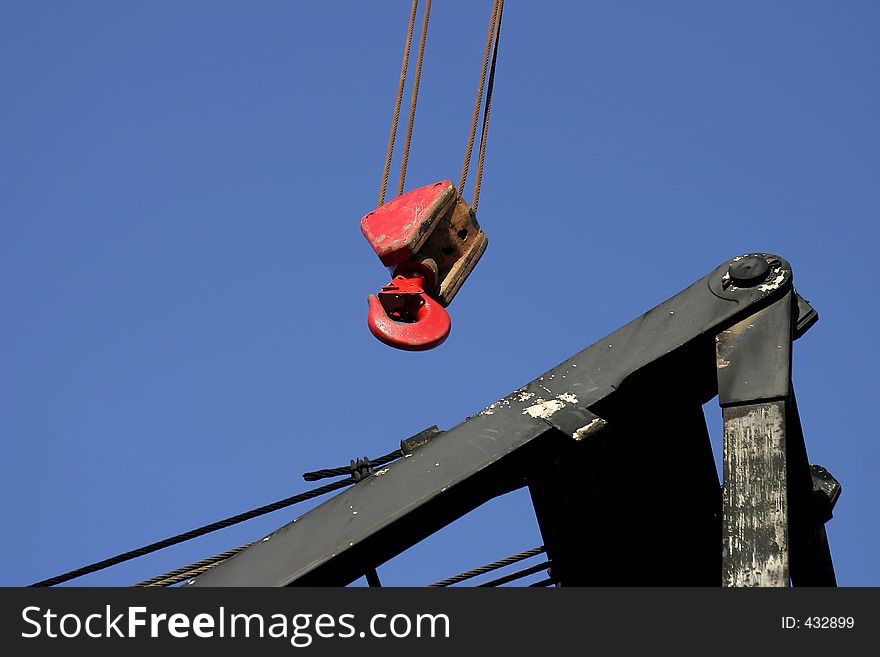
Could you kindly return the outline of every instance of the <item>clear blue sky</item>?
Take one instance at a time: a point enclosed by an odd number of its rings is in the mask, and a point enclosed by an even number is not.
[[[408,1],[7,2],[0,4],[0,322],[3,554],[0,585],[26,584],[306,489],[300,473],[389,452],[400,439],[435,423],[447,429],[743,252],[770,251],[793,264],[797,289],[820,311],[821,321],[796,345],[794,375],[811,461],[826,466],[845,486],[828,531],[840,584],[880,586],[877,401],[877,217],[880,204],[880,4],[871,1],[615,2],[544,3],[507,0],[479,219],[491,239],[487,253],[451,307],[453,334],[440,349],[416,355],[381,346],[365,328],[366,299],[388,276],[360,233],[358,220],[375,206],[409,5]],[[489,1],[435,1],[407,188],[459,175],[483,45]],[[526,493],[496,501],[380,569],[385,584],[422,584],[541,543]],[[259,537],[303,511],[294,508],[77,581],[122,586]],[[717,437],[717,411],[707,413]]]

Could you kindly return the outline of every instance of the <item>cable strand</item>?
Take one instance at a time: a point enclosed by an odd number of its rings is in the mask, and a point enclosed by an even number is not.
[[[42,581],[30,585],[34,587],[47,587],[56,585],[157,551],[260,516],[264,515],[345,487],[355,482],[354,477],[333,482],[307,492],[301,493],[249,511],[162,540]]]
[[[491,61],[488,79],[481,137],[474,191],[474,198],[471,208],[476,211],[479,199],[484,163],[493,90],[497,59],[498,48],[500,39],[504,0],[496,0],[498,7]]]
[[[330,477],[349,475],[353,475],[353,467],[351,465],[335,468],[330,468],[307,472],[302,475],[305,481],[315,481]],[[375,459],[369,459],[370,465],[375,467],[387,464],[402,457],[403,453],[401,449],[398,449]]]
[[[192,572],[199,571],[206,567],[212,567],[249,547],[254,545],[260,541],[255,541],[201,560],[140,582],[133,586],[138,587],[169,586],[189,578],[193,576]]]
[[[488,582],[477,585],[480,587],[497,587],[502,585],[548,569],[552,566],[550,561],[545,561],[538,564]]]
[[[430,587],[446,587],[466,580],[507,566],[540,554],[546,551],[545,546],[540,546],[505,558],[465,572],[455,576],[427,585]]]
[[[407,71],[413,31],[418,4],[418,0],[413,0],[410,15],[398,88],[387,149],[386,157],[380,189],[378,206],[381,206],[384,202],[396,136]]]
[[[426,0],[424,15],[416,66],[416,70],[413,84],[410,109],[407,129],[402,157],[398,190],[398,196],[403,194],[405,178],[407,167],[418,97],[421,73],[431,8],[431,0]]]
[[[498,0],[494,0],[491,13],[484,51],[477,92],[475,100],[468,140],[458,189],[459,193],[463,193],[471,160],[472,160],[474,143],[485,86],[485,82],[492,42],[492,38],[494,34],[498,8]]]

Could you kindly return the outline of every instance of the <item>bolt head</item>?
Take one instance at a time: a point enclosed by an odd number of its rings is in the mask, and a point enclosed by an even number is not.
[[[753,286],[765,281],[770,271],[770,266],[765,258],[758,256],[748,256],[740,259],[730,265],[729,270],[730,277],[734,284],[740,287],[748,287]]]

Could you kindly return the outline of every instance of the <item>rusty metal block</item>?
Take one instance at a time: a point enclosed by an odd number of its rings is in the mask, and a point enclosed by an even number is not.
[[[451,181],[445,180],[403,194],[366,215],[361,222],[362,231],[384,264],[389,267],[396,267],[408,262],[420,262],[436,274],[436,282],[431,295],[445,307],[450,303],[485,251],[488,241],[469,204],[459,195]]]

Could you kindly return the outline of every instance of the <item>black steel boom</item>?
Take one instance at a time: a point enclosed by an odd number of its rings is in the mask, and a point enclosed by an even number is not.
[[[495,496],[528,485],[556,583],[563,585],[749,585],[834,584],[824,527],[840,487],[808,464],[791,384],[791,345],[816,319],[815,311],[793,290],[791,268],[783,258],[769,254],[750,254],[731,259],[693,285],[458,425],[369,476],[192,581],[197,586],[346,585]],[[720,392],[725,427],[724,486],[720,487],[701,406]]]

